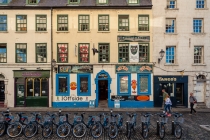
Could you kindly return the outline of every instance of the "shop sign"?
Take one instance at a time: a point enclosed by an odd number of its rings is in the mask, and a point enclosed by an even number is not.
[[[99,75],[98,78],[105,78],[105,79],[109,77],[105,74],[103,73]]]
[[[149,101],[150,99],[150,97],[148,96],[141,95],[143,96],[136,96],[136,100],[141,101]]]
[[[71,71],[71,66],[59,66],[59,72],[62,73],[70,73]]]
[[[111,100],[113,101],[117,100],[122,101],[149,101],[150,99],[150,97],[146,95],[140,95],[142,96],[137,95],[125,96],[121,96],[115,95],[117,96],[111,96]]]
[[[116,65],[116,72],[118,73],[122,72],[137,73],[148,72],[152,72],[152,65]]]
[[[117,36],[117,41],[120,42],[150,42],[150,36]]]
[[[14,71],[14,77],[50,77],[50,72],[48,71]]]
[[[173,78],[166,78],[158,77],[158,80],[161,81],[177,81],[177,78],[171,77]]]
[[[93,65],[69,65],[67,66],[59,66],[59,73],[93,73]]]
[[[77,86],[76,82],[71,82],[70,84],[70,88],[71,90],[75,90],[77,87]]]
[[[83,97],[69,96],[57,96],[57,100],[55,101],[65,101],[63,102],[68,101],[83,101]]]
[[[129,62],[139,62],[139,45],[137,44],[133,44],[129,45],[129,60],[130,58]]]
[[[142,66],[142,68],[141,66],[139,70],[142,71],[146,71],[144,70],[151,71],[152,71],[152,68],[149,66]]]
[[[132,80],[131,86],[133,90],[132,93],[136,93],[135,88],[136,90],[137,82],[136,80]]]

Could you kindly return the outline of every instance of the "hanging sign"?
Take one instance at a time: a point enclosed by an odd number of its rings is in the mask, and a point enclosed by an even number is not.
[[[129,47],[129,57],[130,61],[128,62],[139,62],[139,45],[137,44],[130,44]]]

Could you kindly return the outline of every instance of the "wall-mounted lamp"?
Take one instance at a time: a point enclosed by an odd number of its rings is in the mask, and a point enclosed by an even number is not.
[[[26,70],[26,68],[21,67],[20,69],[22,70]]]
[[[92,47],[93,53],[94,56],[96,54],[94,53],[99,53],[99,51],[94,47],[94,43],[93,45],[93,49]]]
[[[164,56],[165,52],[165,50],[164,52],[162,48],[160,52],[159,51],[160,58],[158,58],[158,63],[160,63],[160,62]]]
[[[57,72],[57,68],[54,66],[56,66],[56,62],[54,58],[51,62],[52,68],[55,69],[53,70]]]

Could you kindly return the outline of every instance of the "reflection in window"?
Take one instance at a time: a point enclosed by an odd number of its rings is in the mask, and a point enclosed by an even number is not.
[[[48,94],[48,79],[47,78],[43,78],[41,81],[41,92],[42,96],[47,96]]]
[[[80,92],[88,92],[88,77],[80,77]]]
[[[120,79],[120,92],[128,92],[128,76],[121,76]]]
[[[165,90],[171,97],[171,93],[174,93],[174,83],[160,83],[159,86],[160,86],[159,91],[159,96],[162,97],[163,93],[162,94],[162,89],[166,89]]]
[[[140,77],[140,86],[139,84],[140,88],[140,92],[148,92],[148,77],[142,77],[144,76]]]
[[[67,77],[59,77],[59,92],[67,92]]]
[[[34,91],[33,86],[33,78],[28,78],[27,80],[26,78],[27,88],[27,96],[34,96],[34,94],[33,89]]]
[[[34,92],[35,96],[40,96],[40,79],[39,78],[35,78],[34,81]]]

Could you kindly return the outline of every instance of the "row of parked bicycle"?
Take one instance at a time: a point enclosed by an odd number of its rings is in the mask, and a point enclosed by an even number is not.
[[[70,113],[63,113],[60,108],[58,113],[53,113],[47,112],[45,116],[35,112],[31,113],[31,116],[24,116],[25,113],[20,112],[14,117],[8,108],[7,111],[2,112],[2,116],[0,119],[0,137],[6,133],[11,137],[16,137],[23,133],[25,137],[30,138],[38,134],[38,130],[41,126],[42,130],[42,136],[45,138],[49,137],[53,132],[53,126],[56,125],[56,132],[58,137],[63,138],[67,137],[72,131],[73,136],[79,138],[84,137],[87,131],[95,138],[99,138],[105,130],[107,132],[109,137],[113,139],[117,137],[118,132],[124,132],[129,140],[135,130],[137,126],[136,121],[137,113],[126,113],[127,117],[126,124],[125,122],[125,126],[123,122],[123,117],[122,113],[114,114],[112,110],[108,113],[102,113],[97,116],[89,116],[86,124],[84,121],[84,113],[79,114],[74,112],[73,124],[69,122],[69,117]],[[182,114],[178,113],[171,113],[174,117],[174,121],[172,121],[172,134],[177,138],[181,138],[182,134],[182,129],[180,125],[184,120]],[[165,137],[165,125],[168,119],[167,115],[163,112],[164,113],[158,113],[154,114],[159,117],[156,128],[157,132],[161,139]],[[151,125],[150,117],[154,115],[148,112],[142,114],[141,118],[142,126],[141,125],[142,130],[142,134],[143,138],[147,138],[148,136],[149,129]]]

